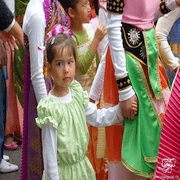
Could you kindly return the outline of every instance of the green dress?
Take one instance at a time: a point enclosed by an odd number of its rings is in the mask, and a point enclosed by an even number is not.
[[[95,180],[95,176],[93,168],[86,155],[89,138],[89,136],[86,121],[85,113],[85,109],[89,101],[88,94],[82,88],[78,82],[74,80],[71,84],[70,88],[72,95],[72,101],[68,103],[61,102],[57,99],[51,97],[47,97],[43,99],[39,102],[38,109],[38,117],[36,120],[37,125],[41,128],[43,124],[50,122],[53,127],[57,129],[57,154],[58,168],[61,180]]]

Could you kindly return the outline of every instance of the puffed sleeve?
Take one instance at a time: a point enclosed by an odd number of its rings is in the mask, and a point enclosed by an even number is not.
[[[41,129],[44,124],[51,123],[52,127],[53,126],[56,130],[58,126],[58,119],[61,119],[56,117],[55,117],[57,113],[55,112],[56,110],[56,108],[54,107],[53,100],[54,102],[53,98],[49,97],[47,97],[40,100],[40,101],[37,108],[38,113],[38,117],[36,119],[36,123]],[[54,108],[52,108],[53,106]]]

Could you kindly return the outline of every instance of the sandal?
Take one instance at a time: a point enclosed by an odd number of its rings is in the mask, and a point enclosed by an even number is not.
[[[18,143],[17,145],[14,141],[13,143],[9,145],[5,144],[4,145],[4,149],[12,151],[10,150],[16,150],[18,147]]]

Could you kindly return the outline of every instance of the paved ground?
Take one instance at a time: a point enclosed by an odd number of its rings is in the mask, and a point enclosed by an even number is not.
[[[9,156],[10,157],[10,161],[9,162],[13,164],[15,164],[19,166],[19,170],[15,172],[9,173],[0,173],[0,180],[20,180],[20,173],[21,157],[21,151],[22,149],[20,145],[17,150],[11,151],[4,150],[4,154]]]

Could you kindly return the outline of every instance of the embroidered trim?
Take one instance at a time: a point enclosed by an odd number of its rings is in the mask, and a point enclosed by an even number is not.
[[[139,171],[130,166],[122,157],[121,161],[124,166],[129,170],[134,173],[140,176],[147,178],[151,178],[153,174],[152,172],[150,175],[149,175],[143,172],[144,171]]]
[[[123,13],[124,5],[124,0],[107,0],[107,11],[118,14],[122,14]]]
[[[121,90],[126,89],[130,86],[131,86],[131,83],[129,78],[128,75],[120,79],[116,80],[118,88],[119,89]]]
[[[162,14],[165,14],[171,11],[166,5],[166,0],[161,0],[160,6],[159,7]]]
[[[143,33],[139,29],[134,26],[130,25],[131,24],[122,23],[122,27],[121,30],[122,32],[123,46],[126,52],[128,52],[132,54],[137,57],[140,61],[141,62],[143,62],[143,64],[147,64],[147,54],[144,39]]]

